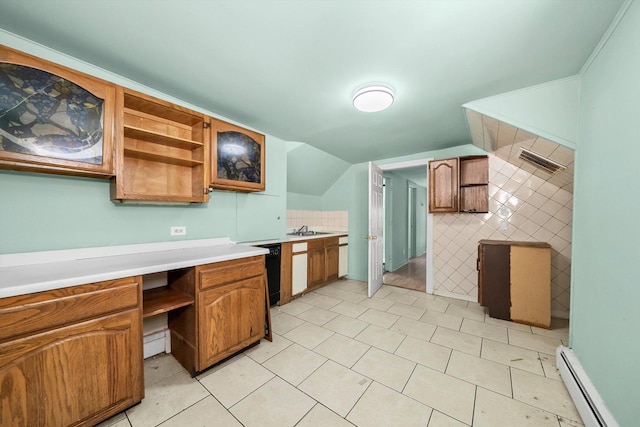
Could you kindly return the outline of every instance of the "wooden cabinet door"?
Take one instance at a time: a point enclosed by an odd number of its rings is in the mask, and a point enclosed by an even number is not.
[[[0,77],[3,81],[3,103],[10,115],[0,122],[0,126],[6,142],[0,145],[0,169],[8,169],[37,172],[107,178],[114,175],[113,150],[116,85],[94,77],[0,45]],[[47,96],[33,96],[36,92]]]
[[[480,260],[479,263],[480,268],[481,294],[482,305],[488,308],[490,317],[506,320],[510,320],[510,246],[503,244],[489,244],[481,243],[479,251]]]
[[[143,398],[142,361],[142,345],[140,311],[135,309],[121,313],[100,318],[2,343],[0,347],[0,425],[5,426],[47,426],[92,425],[131,406]]]
[[[309,249],[307,254],[308,258],[308,287],[320,285],[325,282],[325,251],[324,246],[320,248]]]
[[[550,292],[551,272],[551,248],[545,247],[512,246],[510,256],[511,271],[510,276],[511,281],[510,290],[511,305],[510,312],[512,321],[549,329],[551,321],[551,296]]]
[[[200,371],[234,353],[264,336],[265,332],[265,297],[264,276],[259,276],[214,288],[200,293],[198,300],[198,361],[196,370]]]
[[[458,212],[459,188],[459,179],[458,158],[453,158],[434,161],[429,161],[429,211],[433,213],[454,212]]]
[[[332,246],[328,246],[325,250],[325,261],[326,265],[325,270],[326,275],[325,280],[326,282],[330,281],[337,280],[339,276],[339,266],[340,250],[338,245],[334,245]]]

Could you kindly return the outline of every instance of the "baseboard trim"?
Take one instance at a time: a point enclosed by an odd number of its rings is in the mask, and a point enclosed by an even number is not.
[[[562,379],[586,427],[620,427],[608,409],[595,387],[582,367],[582,366],[572,349],[563,346],[559,346],[556,351],[556,364]]]

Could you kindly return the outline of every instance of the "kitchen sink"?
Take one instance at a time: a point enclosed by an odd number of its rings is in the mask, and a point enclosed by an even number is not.
[[[287,233],[287,235],[296,236],[310,236],[321,235],[332,234],[328,232],[327,232],[307,231],[305,232],[295,232]]]

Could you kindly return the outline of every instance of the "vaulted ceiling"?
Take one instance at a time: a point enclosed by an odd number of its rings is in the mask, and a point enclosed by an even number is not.
[[[577,74],[619,10],[623,0],[426,0],[422,1],[292,0],[154,0],[2,0],[0,7],[0,28],[80,59],[227,118],[288,141],[305,142],[350,163],[374,160],[444,148],[471,142],[461,105],[470,101]],[[355,90],[369,82],[383,82],[395,89],[396,99],[390,109],[377,113],[363,113],[354,109],[350,101]]]

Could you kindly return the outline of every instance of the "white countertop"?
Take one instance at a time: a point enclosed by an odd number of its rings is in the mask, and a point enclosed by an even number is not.
[[[21,254],[20,261],[16,261],[17,256],[9,255],[0,256],[0,298],[37,292],[102,281],[154,273],[264,254],[268,253],[267,249],[232,242],[227,238],[195,241],[188,241],[154,244],[132,245],[112,247],[43,252],[28,254]]]

